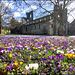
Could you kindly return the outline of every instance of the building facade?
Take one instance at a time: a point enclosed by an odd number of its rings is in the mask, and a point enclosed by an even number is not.
[[[58,34],[62,35],[67,32],[65,31],[67,27],[66,26],[67,16],[66,12],[67,13],[66,11],[68,10],[62,11],[64,12],[63,17],[64,15],[63,26],[61,25],[60,27],[60,23],[61,24],[59,20],[60,19],[60,15],[59,17],[60,13],[57,11],[56,11],[58,8],[56,5],[54,8],[55,11],[54,12],[49,15],[39,18],[35,20],[33,20],[33,11],[32,11],[28,13],[26,13],[27,17],[28,18],[22,17],[22,24],[21,25],[17,27],[17,25],[15,28],[11,29],[11,33],[15,33],[26,34],[42,34],[55,35],[60,35]],[[14,26],[12,24],[11,22],[11,26]]]

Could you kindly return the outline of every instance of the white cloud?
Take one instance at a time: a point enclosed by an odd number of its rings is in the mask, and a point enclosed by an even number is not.
[[[8,9],[13,9],[14,7],[13,3],[15,2],[12,1],[9,3],[6,1],[1,2],[5,5],[3,6],[10,8]]]
[[[71,13],[70,11],[73,9],[75,8],[75,1],[74,1],[69,5],[67,6],[68,12],[69,13],[70,12],[70,13],[68,16],[68,22],[72,23],[71,22],[75,19],[75,11],[74,9]],[[73,17],[72,18],[72,16],[73,16]]]
[[[30,8],[34,10],[38,8],[37,7],[36,5],[31,5]]]
[[[36,8],[37,10],[37,6],[36,5],[32,5],[28,8],[21,11],[23,12],[20,13],[24,13],[31,9],[35,10]],[[21,10],[19,9],[18,9],[19,11]]]
[[[21,18],[17,20],[19,21],[17,22],[21,22]]]
[[[22,12],[20,13],[24,13],[29,10],[30,10],[30,6],[29,8],[22,10]]]
[[[14,13],[14,17],[20,17],[22,15],[18,12],[14,12],[13,15]]]
[[[74,20],[72,16],[70,14],[68,17],[68,22],[70,23]]]

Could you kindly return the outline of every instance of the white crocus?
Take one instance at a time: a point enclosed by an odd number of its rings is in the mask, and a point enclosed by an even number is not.
[[[2,53],[5,51],[1,50]]]
[[[31,54],[30,56],[30,60],[32,58]]]
[[[57,54],[58,53],[64,54],[64,51],[57,50]]]
[[[32,68],[36,70],[38,69],[38,64],[36,63],[32,64],[29,64],[29,68],[32,69]]]
[[[33,69],[37,70],[38,68],[38,63],[32,63],[34,64],[29,64],[29,66],[25,66],[25,67],[28,71],[28,69]]]
[[[26,70],[29,70],[29,67],[27,65],[25,66]]]

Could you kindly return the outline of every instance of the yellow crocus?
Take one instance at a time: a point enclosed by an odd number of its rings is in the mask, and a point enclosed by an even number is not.
[[[72,54],[68,54],[72,57],[74,55]]]
[[[72,56],[75,57],[75,55]]]
[[[63,54],[66,56],[68,56],[68,54]]]
[[[15,71],[15,69],[12,69],[12,71]]]
[[[24,62],[20,62],[20,65],[24,64],[22,63]]]
[[[24,70],[20,69],[21,72]]]
[[[19,70],[19,66],[18,68],[15,70]]]
[[[18,62],[13,63],[17,66],[18,66]]]
[[[50,49],[54,49],[52,46]]]
[[[59,43],[58,44],[59,46]]]
[[[6,65],[8,64],[4,64],[4,67],[8,66]]]
[[[55,47],[57,47],[56,45]]]
[[[4,51],[6,51],[5,49]]]
[[[35,47],[33,47],[33,49],[38,49]]]
[[[10,56],[8,57],[12,57],[12,53],[8,55]]]
[[[6,72],[8,70],[6,69],[3,71]]]
[[[13,64],[12,65],[13,67]]]
[[[72,58],[71,57],[68,53],[68,58]]]
[[[3,47],[6,48],[10,48],[8,47]]]

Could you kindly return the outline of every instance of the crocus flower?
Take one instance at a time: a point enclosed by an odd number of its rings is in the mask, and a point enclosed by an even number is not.
[[[4,64],[4,67],[8,66],[6,65],[8,64]]]
[[[38,51],[41,52],[41,50]]]
[[[22,63],[24,62],[20,62],[20,65],[24,64]]]
[[[13,58],[16,59],[16,57]]]
[[[72,73],[73,68],[71,65],[69,68],[70,73],[71,71]]]
[[[62,61],[64,58],[62,54],[59,55],[59,56]]]
[[[52,59],[54,59],[54,56],[49,57]]]
[[[2,59],[4,59],[3,55],[1,58]]]
[[[59,63],[58,68],[61,69],[61,65]]]
[[[56,59],[60,58],[58,57],[60,56],[55,56]]]
[[[75,66],[74,69],[75,71]]]
[[[8,57],[12,57],[12,53],[8,55],[10,56]]]
[[[10,60],[11,64],[13,61],[14,60]]]
[[[49,62],[46,63],[49,64]]]
[[[55,72],[57,69],[54,69]]]
[[[29,70],[29,66],[25,65],[27,66],[25,66],[26,70]]]
[[[19,54],[15,53],[16,56]]]
[[[45,58],[42,59],[43,61],[47,59]]]
[[[47,58],[48,59],[50,59],[49,55]]]
[[[38,64],[36,63],[32,63],[34,64],[29,64],[29,68],[32,69],[32,68],[36,70],[38,69]]]
[[[46,50],[43,51],[46,52]]]
[[[7,66],[7,70],[10,71],[11,71],[11,67],[9,66]]]

